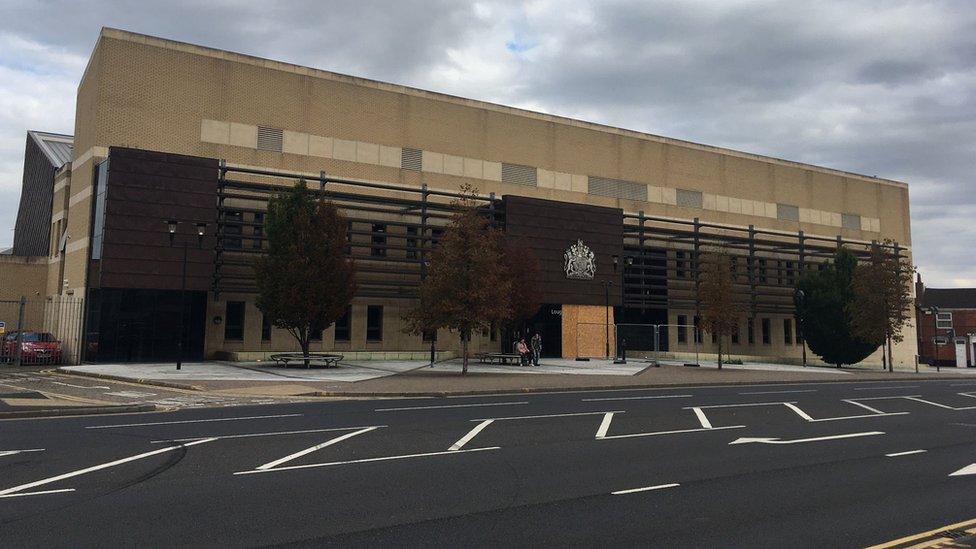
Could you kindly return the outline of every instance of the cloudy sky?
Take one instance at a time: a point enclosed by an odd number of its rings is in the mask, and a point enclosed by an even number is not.
[[[101,25],[114,27],[336,71],[700,142],[909,182],[910,186],[915,258],[929,286],[976,286],[976,2],[969,0],[788,1],[752,0],[593,2],[546,0],[524,2],[394,1],[357,0],[349,3],[317,1],[61,1],[0,0],[0,247],[11,245],[22,172],[25,131],[31,129],[73,133],[75,89]]]

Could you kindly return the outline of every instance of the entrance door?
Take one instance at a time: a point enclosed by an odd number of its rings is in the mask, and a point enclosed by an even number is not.
[[[955,345],[956,367],[963,368],[967,367],[967,355],[966,342],[965,338],[956,338]]]
[[[561,304],[543,304],[535,316],[526,323],[529,337],[536,331],[540,334],[542,341],[542,351],[541,355],[544,357],[561,357],[562,319]]]

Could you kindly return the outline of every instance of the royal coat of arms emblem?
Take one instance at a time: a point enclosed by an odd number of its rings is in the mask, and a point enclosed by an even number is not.
[[[594,253],[583,243],[581,239],[578,239],[577,243],[571,245],[564,253],[564,268],[567,279],[591,280],[594,278],[596,266]]]

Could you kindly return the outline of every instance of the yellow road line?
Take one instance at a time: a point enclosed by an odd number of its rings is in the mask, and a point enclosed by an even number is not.
[[[962,529],[976,525],[976,519],[970,519],[970,520],[948,525],[935,529],[921,533],[908,536],[880,544],[868,547],[867,549],[885,549],[895,547],[913,541],[919,540],[926,537],[932,536],[947,530],[957,530]],[[944,537],[930,541],[933,542],[944,541]]]

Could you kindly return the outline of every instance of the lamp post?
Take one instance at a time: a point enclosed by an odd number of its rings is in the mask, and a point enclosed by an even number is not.
[[[604,280],[605,296],[605,356],[610,359],[610,354],[609,339],[610,335],[609,324],[609,288],[614,283],[610,280]]]
[[[180,222],[176,220],[171,219],[167,221],[170,246],[182,245],[183,253],[181,269],[180,313],[179,330],[178,354],[176,366],[176,370],[181,370],[184,354],[184,344],[186,336],[185,331],[185,306],[186,280],[188,249],[191,241],[185,240],[178,244],[175,242],[175,238],[178,226]],[[207,223],[196,223],[197,241],[197,247],[202,248],[203,237],[206,231]]]
[[[795,320],[797,328],[797,334],[799,337],[801,343],[802,355],[802,366],[806,368],[807,364],[806,347],[803,331],[803,324],[801,316],[800,318],[798,307],[795,306]],[[805,300],[805,292],[801,289],[797,288],[795,292],[795,299],[796,305],[802,305]]]

